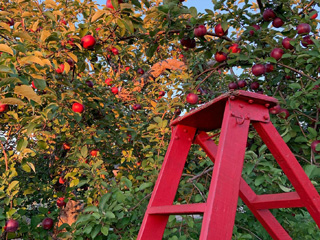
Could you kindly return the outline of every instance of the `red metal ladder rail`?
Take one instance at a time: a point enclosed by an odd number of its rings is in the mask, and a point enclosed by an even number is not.
[[[291,238],[274,217],[269,210],[273,208],[296,207],[306,207],[317,224],[320,228],[320,196],[298,162],[277,131],[269,120],[268,109],[249,101],[249,105],[241,99],[226,102],[223,117],[219,142],[219,146],[215,145],[213,141],[209,139],[205,132],[201,132],[196,136],[196,141],[204,150],[211,160],[215,162],[207,202],[203,203],[182,205],[172,205],[175,197],[188,153],[198,127],[182,125],[178,123],[174,128],[169,146],[142,223],[137,240],[161,240],[170,214],[178,215],[203,213],[203,222],[200,236],[200,240],[226,240],[231,239],[237,205],[239,195],[245,203],[269,233],[273,239],[286,240]],[[245,151],[250,122],[251,122],[297,191],[292,193],[256,195],[241,177]],[[260,101],[261,97],[254,94],[243,93],[245,97],[252,96]],[[189,125],[194,125],[193,120]]]

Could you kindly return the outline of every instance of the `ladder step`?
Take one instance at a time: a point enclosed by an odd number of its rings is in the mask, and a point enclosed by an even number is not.
[[[272,194],[257,195],[255,199],[252,201],[252,205],[257,209],[268,209],[285,208],[289,208],[304,207],[304,205],[301,200],[297,192],[290,192],[286,193]]]
[[[206,207],[206,203],[198,203],[197,204],[193,204],[173,205],[168,205],[151,207],[147,210],[148,214],[152,214],[171,215],[180,215],[193,214],[197,214],[204,213]]]

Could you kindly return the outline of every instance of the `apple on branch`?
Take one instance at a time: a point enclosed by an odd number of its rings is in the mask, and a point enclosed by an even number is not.
[[[221,24],[219,24],[215,26],[215,33],[220,37],[221,37],[228,34],[228,29],[224,30],[223,29]]]
[[[197,95],[193,93],[189,93],[186,98],[186,101],[190,104],[194,105],[194,104],[198,103],[198,95]]]
[[[96,43],[96,41],[94,37],[90,35],[88,35],[84,36],[81,40],[81,44],[83,48],[88,49],[93,49]]]
[[[0,103],[0,113],[5,112],[8,110],[8,105]]]
[[[52,219],[48,217],[46,218],[42,221],[42,225],[43,229],[48,230],[49,230],[53,227],[54,223],[53,219]]]
[[[19,226],[19,225],[18,221],[13,219],[10,219],[6,222],[5,227],[5,231],[8,232],[14,232],[18,230]]]

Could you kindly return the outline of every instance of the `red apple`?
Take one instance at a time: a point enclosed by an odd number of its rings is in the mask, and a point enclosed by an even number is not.
[[[100,28],[97,28],[95,29],[97,33],[99,31],[102,29]]]
[[[268,8],[264,10],[263,15],[263,19],[266,21],[270,21],[275,18],[276,18],[276,15],[272,9]]]
[[[215,32],[219,37],[220,35],[220,37],[225,35],[228,34],[228,29],[225,30],[227,31],[224,31],[221,24],[219,24],[215,26]]]
[[[93,86],[94,86],[92,81],[88,80],[87,79],[86,83],[88,87],[93,88]]]
[[[317,146],[320,142],[320,140],[316,140],[311,143],[311,148],[314,153],[320,153],[320,151],[317,151],[316,148]]]
[[[66,181],[62,176],[61,176],[58,181],[59,183],[63,185]]]
[[[118,88],[116,87],[112,87],[111,90],[112,93],[114,94],[118,94]]]
[[[63,149],[66,150],[70,150],[71,147],[70,144],[66,143],[63,143]]]
[[[63,197],[61,197],[57,199],[57,203],[56,201],[58,207],[62,207],[66,206],[66,202],[63,200],[66,198]]]
[[[7,221],[5,225],[5,231],[8,232],[13,232],[17,231],[18,227],[19,229],[19,224],[17,220],[11,219]]]
[[[272,72],[274,70],[274,66],[271,64],[269,63],[265,65],[266,69],[266,72]]]
[[[228,88],[231,90],[239,89],[237,88],[239,87],[238,84],[236,82],[232,82],[228,84]]]
[[[165,91],[160,91],[159,94],[159,96],[164,96],[165,95]]]
[[[141,109],[142,108],[140,104],[135,104],[131,107],[134,108],[132,109],[136,111]]]
[[[126,69],[124,70],[129,71],[130,69],[130,67],[128,66],[124,68]]]
[[[240,53],[241,49],[240,49],[238,44],[235,43],[231,45],[228,50],[233,53]]]
[[[298,25],[296,29],[297,29],[297,33],[302,35],[309,34],[311,31],[311,26],[309,24],[305,23],[302,23]]]
[[[118,49],[114,47],[113,48],[112,46],[111,51],[114,55],[118,55],[119,53]]]
[[[98,154],[99,150],[97,149],[93,149],[95,150],[91,150],[90,154],[92,157],[96,157]]]
[[[239,87],[239,88],[243,88],[247,86],[247,84],[245,80],[239,80],[237,83]]]
[[[94,37],[90,35],[88,35],[84,36],[81,40],[81,46],[82,44],[83,48],[88,49],[93,49],[94,45],[95,47],[96,41]]]
[[[273,21],[272,25],[277,28],[278,28],[284,25],[284,23],[282,19],[278,17],[276,17]]]
[[[75,64],[73,60],[72,59],[68,59],[67,62],[69,65],[71,70],[73,68]]]
[[[204,25],[200,25],[194,29],[194,36],[197,37],[201,37],[206,35],[207,31],[206,27]]]
[[[178,116],[179,115],[181,114],[181,110],[177,108],[174,113],[174,114]]]
[[[32,84],[32,88],[37,89],[35,86],[34,81],[32,81],[31,86]]]
[[[257,90],[259,87],[260,86],[258,82],[252,82],[250,86],[251,89],[253,90]]]
[[[114,8],[112,4],[111,0],[107,0],[106,5],[107,8],[115,9]]]
[[[312,36],[308,35],[306,37],[305,35],[301,41],[301,43],[304,47],[308,47],[309,45],[313,45],[314,43],[312,39],[310,37]]]
[[[187,37],[183,38],[180,40],[181,45],[188,48],[194,48],[196,47],[196,43],[195,39],[185,38]]]
[[[9,26],[13,26],[14,25],[14,21],[11,17],[10,20],[7,21],[7,23]]]
[[[223,52],[217,52],[215,55],[215,60],[218,62],[223,62],[227,60],[227,54]]]
[[[68,23],[63,19],[61,19],[60,22],[61,24],[66,25]]]
[[[64,64],[60,64],[58,68],[56,69],[56,73],[60,74],[63,73],[64,69]]]
[[[281,109],[279,112],[279,117],[283,119],[287,119],[290,115],[289,111],[286,109]]]
[[[48,230],[52,228],[54,223],[52,219],[50,218],[46,218],[42,221],[42,225],[43,229]]]
[[[293,49],[294,48],[290,43],[290,41],[293,39],[286,37],[288,38],[284,38],[282,42],[282,46],[286,49]]]
[[[8,105],[0,103],[0,113],[3,112],[7,111],[8,109]]]
[[[257,31],[261,29],[259,25],[252,25],[253,28],[255,28],[255,30],[250,30],[249,33],[252,37],[253,36],[256,30]]]
[[[198,96],[197,95],[193,93],[189,93],[186,98],[186,101],[191,104],[195,104],[198,103]]]
[[[318,14],[316,10],[315,9],[311,9],[309,12],[309,15],[313,14],[312,15],[310,18],[310,19],[314,19],[317,18]]]
[[[281,109],[280,105],[277,105],[269,109],[269,112],[272,114],[277,114],[281,111],[282,107]]]
[[[281,59],[282,55],[283,57],[284,51],[282,49],[278,48],[274,48],[271,53],[270,56],[277,60]]]
[[[112,79],[108,78],[105,80],[105,83],[109,86],[113,85],[112,84]]]
[[[73,102],[72,109],[73,111],[78,113],[82,113],[84,110],[84,106],[80,103],[75,102],[74,104]]]
[[[266,70],[265,65],[261,64],[255,64],[252,68],[252,74],[256,76],[260,76],[264,74],[265,74]]]
[[[144,75],[144,70],[141,68],[140,67],[137,71],[137,73],[142,75],[143,73]]]
[[[73,42],[74,40],[75,39],[71,38],[66,42],[72,46],[75,46],[75,43]]]

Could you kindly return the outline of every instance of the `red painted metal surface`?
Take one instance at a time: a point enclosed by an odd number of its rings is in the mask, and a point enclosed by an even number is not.
[[[313,185],[294,156],[270,121],[268,109],[278,103],[276,99],[259,94],[242,91],[237,91],[220,96],[199,108],[172,122],[173,131],[171,140],[160,172],[139,232],[137,240],[161,240],[169,215],[174,214],[196,214],[203,213],[203,222],[200,236],[200,240],[231,240],[238,199],[239,196],[257,218],[273,239],[280,240],[292,240],[289,235],[271,213],[269,209],[277,208],[306,207],[317,224],[320,228],[320,197]],[[251,122],[295,188],[296,192],[273,194],[256,195],[247,183],[241,178],[248,131]],[[189,150],[193,141],[201,146],[211,160],[215,163],[207,202],[203,203],[183,205],[172,205],[178,186]],[[218,147],[214,142],[205,132],[221,128],[221,132]]]

